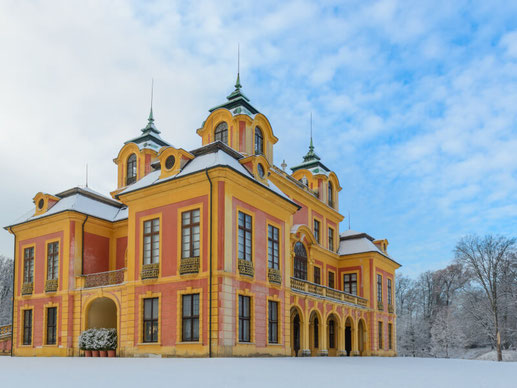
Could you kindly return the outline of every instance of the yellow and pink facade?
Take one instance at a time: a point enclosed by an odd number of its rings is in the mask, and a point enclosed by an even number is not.
[[[223,105],[214,108],[197,132],[203,141],[201,147],[189,151],[173,146],[161,138],[151,111],[148,123],[139,136],[126,142],[114,160],[118,170],[117,186],[109,198],[86,187],[77,187],[55,195],[39,193],[34,197],[34,214],[6,228],[15,238],[14,312],[12,326],[13,354],[17,356],[81,356],[78,340],[81,331],[97,327],[116,328],[118,336],[117,354],[121,356],[144,356],[149,355],[190,357],[261,356],[396,356],[396,318],[394,306],[395,272],[399,265],[387,253],[387,240],[375,240],[367,234],[347,230],[340,233],[340,224],[344,218],[339,212],[338,194],[341,189],[338,177],[323,164],[311,145],[302,162],[289,173],[273,164],[274,146],[278,140],[267,118],[252,106],[238,83]]]

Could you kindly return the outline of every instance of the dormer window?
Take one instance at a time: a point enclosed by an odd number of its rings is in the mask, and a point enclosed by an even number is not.
[[[333,208],[334,207],[333,190],[332,184],[330,181],[328,184],[328,205]]]
[[[299,181],[304,185],[308,187],[308,180],[304,175]]]
[[[258,127],[256,127],[255,130],[255,154],[258,155],[263,155],[264,153],[263,135],[261,129]]]
[[[226,144],[228,144],[228,126],[226,122],[221,122],[216,128],[214,134],[214,140],[216,141],[220,141]]]
[[[137,172],[137,159],[135,154],[131,154],[128,159],[127,162],[127,168],[126,185],[129,185],[135,182],[136,182]]]

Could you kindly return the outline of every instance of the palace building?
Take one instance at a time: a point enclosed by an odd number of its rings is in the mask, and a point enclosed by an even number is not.
[[[156,355],[188,357],[265,356],[396,356],[396,319],[394,302],[395,270],[401,266],[387,253],[388,241],[350,230],[339,231],[344,217],[339,212],[340,181],[316,153],[311,139],[309,149],[300,164],[287,171],[274,165],[274,146],[278,140],[266,116],[259,112],[243,93],[238,76],[235,88],[224,103],[209,110],[209,115],[197,131],[203,145],[191,151],[176,147],[162,138],[154,122],[152,107],[146,126],[138,136],[125,142],[114,160],[118,173],[116,188],[109,198],[86,187],[76,187],[54,195],[40,192],[34,196],[34,213],[7,227],[15,242],[14,310],[12,326],[13,354],[17,356],[82,356],[78,342],[79,334],[89,328],[116,328],[118,336],[117,355],[124,357]]]

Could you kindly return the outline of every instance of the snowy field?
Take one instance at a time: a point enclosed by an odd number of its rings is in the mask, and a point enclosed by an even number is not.
[[[440,359],[396,358],[297,358],[181,359],[159,359],[57,358],[20,358],[0,357],[0,386],[7,387],[96,387],[147,387],[167,385],[173,387],[202,387],[206,388],[223,387],[309,387],[314,388],[337,384],[342,387],[426,387],[438,388],[451,387],[517,387],[517,363]]]

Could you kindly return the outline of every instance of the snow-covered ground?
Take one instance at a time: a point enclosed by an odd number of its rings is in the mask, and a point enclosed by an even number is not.
[[[57,358],[20,358],[0,357],[0,381],[2,387],[96,387],[136,387],[140,388],[157,386],[209,388],[220,387],[310,387],[341,386],[396,388],[411,387],[453,388],[470,387],[517,387],[517,363],[441,359],[397,358],[238,358],[230,359],[161,359]]]

